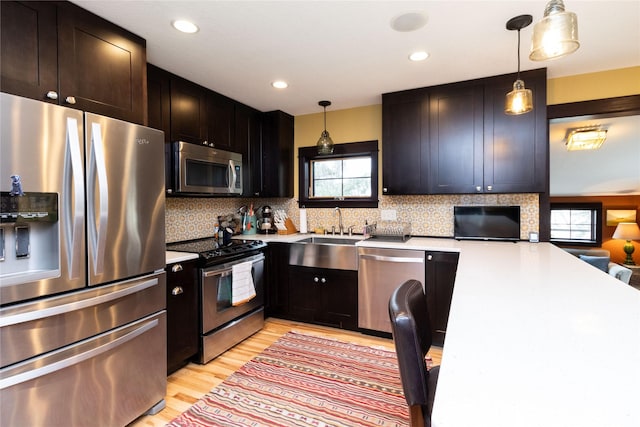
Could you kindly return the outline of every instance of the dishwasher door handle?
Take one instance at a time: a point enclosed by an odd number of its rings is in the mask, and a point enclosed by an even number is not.
[[[365,254],[361,254],[360,257],[362,259],[367,259],[371,260],[388,262],[397,263],[411,263],[424,264],[424,258],[402,257],[385,256],[379,255]]]

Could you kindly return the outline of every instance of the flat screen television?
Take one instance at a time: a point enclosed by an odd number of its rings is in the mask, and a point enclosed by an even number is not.
[[[498,240],[515,241],[520,240],[520,206],[454,206],[454,239],[461,239],[484,240]]]

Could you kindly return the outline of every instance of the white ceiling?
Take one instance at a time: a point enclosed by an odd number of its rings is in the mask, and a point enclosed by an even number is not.
[[[532,14],[534,23],[541,19],[547,0],[531,1],[244,1],[153,1],[73,0],[80,6],[147,39],[148,62],[263,111],[279,109],[294,115],[322,112],[318,100],[329,99],[336,110],[381,103],[381,93],[516,72],[517,33],[505,29],[506,20],[517,15]],[[522,30],[522,70],[546,67],[550,78],[640,65],[640,0],[614,1],[565,0],[566,9],[577,13],[581,46],[573,55],[544,63],[529,61],[528,56],[533,24]],[[396,15],[419,10],[427,14],[428,23],[415,32],[397,32],[391,29],[390,22]],[[200,32],[190,35],[179,33],[169,25],[177,18],[190,19],[200,27]],[[415,49],[425,49],[432,55],[425,62],[413,63],[406,58]],[[287,90],[275,90],[269,83],[282,78],[290,84]]]

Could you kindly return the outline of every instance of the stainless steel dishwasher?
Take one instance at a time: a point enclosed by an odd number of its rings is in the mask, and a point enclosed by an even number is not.
[[[359,246],[358,251],[359,266],[358,271],[358,324],[359,328],[391,333],[391,325],[388,313],[388,302],[393,291],[405,281],[411,279],[419,280],[424,286],[425,278],[425,252],[416,250],[369,248]]]

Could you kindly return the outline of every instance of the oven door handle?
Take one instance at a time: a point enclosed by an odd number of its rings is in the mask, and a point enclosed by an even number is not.
[[[232,274],[232,268],[225,268],[223,269],[217,269],[203,272],[203,277],[208,278],[206,277],[219,276],[224,277],[228,276]]]

